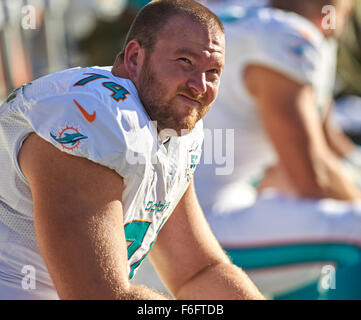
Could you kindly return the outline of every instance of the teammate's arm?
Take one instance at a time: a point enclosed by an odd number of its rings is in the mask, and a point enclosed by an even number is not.
[[[361,195],[357,188],[345,175],[339,159],[327,144],[322,127],[322,122],[316,108],[313,88],[309,85],[301,84],[282,74],[267,67],[252,65],[247,68],[245,75],[245,80],[249,91],[257,102],[261,119],[266,131],[270,138],[278,154],[281,165],[301,196],[321,198],[326,197],[345,200],[361,199]]]
[[[323,123],[323,130],[329,147],[341,158],[343,158],[355,150],[355,146],[351,139],[345,135],[345,133],[340,130],[331,120],[332,109],[332,105],[330,102],[326,116]]]
[[[164,299],[165,297],[145,287],[131,285],[128,280],[127,259],[127,248],[124,234],[122,204],[123,180],[116,172],[112,170],[83,158],[72,156],[60,151],[37,135],[32,134],[25,141],[19,155],[19,162],[22,170],[30,185],[34,207],[34,218],[35,230],[40,251],[45,262],[58,294],[61,299]]]
[[[206,221],[196,196],[193,183],[189,187],[169,219],[159,233],[157,240],[150,253],[150,258],[158,273],[170,292],[178,299],[263,299],[263,297],[245,273],[238,267],[232,264],[213,235]]]

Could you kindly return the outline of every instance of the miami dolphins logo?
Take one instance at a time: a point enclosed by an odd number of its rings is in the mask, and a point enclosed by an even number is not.
[[[68,150],[73,150],[77,148],[82,140],[88,138],[88,137],[80,133],[78,129],[72,126],[67,126],[58,133],[60,134],[55,134],[51,132],[50,131],[50,136],[57,142],[61,144],[62,148]]]

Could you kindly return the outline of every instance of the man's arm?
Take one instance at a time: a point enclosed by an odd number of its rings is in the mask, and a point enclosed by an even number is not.
[[[342,163],[343,167],[352,181],[361,189],[361,147],[356,146],[350,138],[331,120],[332,106],[331,104],[327,112],[323,126],[324,133],[329,147],[337,155],[339,159]]]
[[[262,122],[278,154],[280,163],[301,196],[321,198],[328,197],[344,200],[350,200],[361,199],[361,195],[356,186],[345,175],[341,164],[338,158],[328,146],[324,134],[320,117],[316,109],[314,93],[312,87],[308,85],[301,84],[282,74],[263,66],[249,66],[245,75],[245,79],[248,89],[256,101]]]
[[[150,254],[150,258],[158,273],[170,292],[178,299],[263,299],[263,297],[245,273],[238,267],[232,264],[213,235],[206,221],[196,196],[193,183],[191,184],[174,211],[160,232]]]
[[[34,218],[35,230],[40,251],[45,262],[58,294],[61,299],[164,299],[165,297],[145,287],[131,285],[128,279],[127,262],[127,250],[124,232],[122,202],[123,180],[116,172],[112,170],[83,158],[72,156],[58,150],[50,144],[33,133],[25,141],[19,155],[19,162],[22,170],[30,185],[34,207]]]
[[[325,119],[323,123],[323,129],[328,145],[340,158],[344,158],[355,150],[355,146],[351,139],[335,125],[331,120],[332,109],[332,105],[330,103]]]

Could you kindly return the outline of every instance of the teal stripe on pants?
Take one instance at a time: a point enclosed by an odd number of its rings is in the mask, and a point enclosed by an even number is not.
[[[273,298],[278,299],[361,299],[361,249],[354,245],[329,243],[327,244],[302,244],[255,248],[229,249],[225,249],[233,263],[243,268],[245,271],[293,265],[301,263],[322,262],[333,262],[337,265],[336,276],[336,289],[322,290],[317,282],[308,285],[278,297]]]

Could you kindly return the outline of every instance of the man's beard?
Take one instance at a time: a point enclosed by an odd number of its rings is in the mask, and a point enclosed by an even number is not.
[[[168,101],[163,100],[167,95],[167,90],[159,78],[150,66],[149,61],[145,61],[139,80],[139,84],[138,93],[143,105],[151,120],[157,122],[158,131],[166,130],[172,131],[176,131],[177,135],[182,135],[192,130],[200,119],[207,113],[210,108],[210,105],[204,105],[205,98],[201,95],[196,96],[190,89],[185,87],[177,88],[176,94],[182,93],[195,100],[199,101],[199,107],[195,108],[187,105],[182,106],[182,110],[177,110],[175,106],[174,106],[176,95]]]

